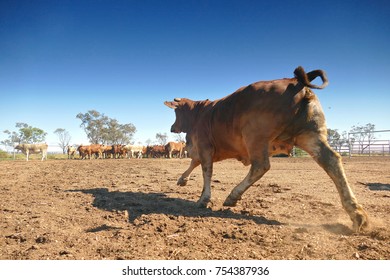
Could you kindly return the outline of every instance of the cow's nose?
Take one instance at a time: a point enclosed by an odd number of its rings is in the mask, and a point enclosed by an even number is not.
[[[176,130],[174,125],[171,126],[171,131],[172,133],[176,133]]]

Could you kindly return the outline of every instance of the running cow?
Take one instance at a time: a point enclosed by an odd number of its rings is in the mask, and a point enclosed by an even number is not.
[[[38,154],[42,153],[42,157],[41,160],[47,159],[47,152],[48,146],[45,142],[45,144],[19,144],[14,147],[15,150],[19,150],[24,154],[26,155],[26,161],[30,160],[29,159],[29,155],[32,154]]]
[[[209,203],[211,196],[211,180],[214,162],[230,158],[236,158],[245,165],[251,165],[249,172],[242,182],[235,187],[225,201],[223,206],[235,206],[247,189],[270,169],[269,156],[282,153],[289,154],[294,145],[299,147],[308,152],[320,166],[324,169],[334,182],[340,196],[342,205],[352,220],[354,230],[359,231],[368,227],[368,216],[356,199],[347,181],[339,155],[331,149],[327,141],[327,131],[324,114],[318,99],[311,89],[322,89],[327,86],[328,80],[324,71],[318,70],[306,73],[301,66],[294,70],[295,78],[257,82],[241,88],[235,92],[221,99],[213,101],[195,101],[185,98],[177,98],[164,104],[175,110],[176,119],[171,128],[171,132],[178,133],[186,133],[187,149],[192,160],[189,167],[178,180],[178,185],[185,185],[193,169],[200,165],[202,166],[204,184],[202,194],[198,202],[199,206],[204,207]],[[310,83],[317,77],[322,78],[322,85],[318,86]]]

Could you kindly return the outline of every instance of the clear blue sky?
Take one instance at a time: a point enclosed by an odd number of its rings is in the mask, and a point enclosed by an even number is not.
[[[324,108],[329,129],[349,130],[353,125],[372,123],[379,129],[390,129],[390,88],[390,2],[386,0],[350,1],[248,1],[244,0],[232,1],[140,1],[65,1],[25,1],[1,0],[0,8],[0,141],[7,137],[1,132],[6,129],[15,130],[15,122],[23,122],[46,131],[48,145],[55,145],[58,137],[53,133],[56,128],[63,128],[70,132],[74,144],[87,143],[87,138],[76,115],[94,109],[122,123],[132,123],[138,128],[133,140],[144,143],[148,139],[154,141],[156,132],[166,133],[173,139],[169,129],[174,120],[174,112],[163,105],[164,101],[179,97],[187,97],[195,100],[220,98],[231,93],[240,87],[256,81],[292,77],[295,66],[302,65],[306,70],[325,69],[331,82],[326,89],[316,91]]]

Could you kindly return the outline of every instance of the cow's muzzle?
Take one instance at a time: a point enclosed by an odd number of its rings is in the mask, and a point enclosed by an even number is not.
[[[173,125],[171,127],[171,132],[174,133],[180,133],[180,131],[175,127],[177,126]]]

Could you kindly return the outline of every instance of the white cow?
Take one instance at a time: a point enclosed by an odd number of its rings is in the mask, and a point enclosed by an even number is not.
[[[75,153],[76,155],[77,149],[74,147],[69,145],[67,146],[66,147],[67,151],[68,159],[72,159],[70,158],[74,159]]]
[[[22,153],[26,155],[26,160],[27,162],[29,158],[29,154],[37,154],[42,153],[42,159],[41,159],[43,162],[43,159],[47,159],[47,152],[48,146],[45,142],[44,144],[19,144],[14,147],[14,149],[22,151]]]
[[[122,148],[126,151],[126,152],[129,158],[133,158],[137,152],[138,155],[136,156],[141,159],[144,152],[147,149],[144,146],[140,145],[127,145]]]

